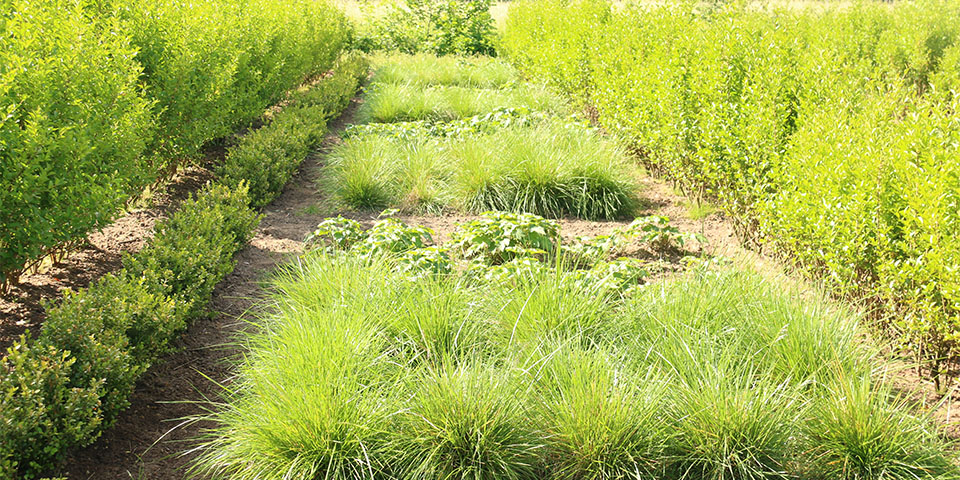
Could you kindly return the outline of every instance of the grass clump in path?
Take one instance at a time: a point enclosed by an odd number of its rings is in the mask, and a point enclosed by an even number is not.
[[[275,282],[274,310],[261,320],[261,328],[246,339],[249,351],[228,394],[228,403],[217,410],[195,471],[219,478],[268,480],[330,478],[608,479],[631,478],[736,480],[789,478],[858,480],[958,478],[948,446],[925,418],[914,415],[913,406],[893,396],[875,372],[876,362],[856,341],[859,333],[855,319],[817,299],[772,287],[757,275],[702,266],[663,284],[614,291],[604,282],[568,268],[563,260],[541,262],[542,252],[498,263],[494,257],[471,257],[469,268],[426,269],[417,274],[413,252],[442,252],[446,262],[461,261],[442,246],[426,247],[355,232],[350,241],[329,243],[286,268]],[[342,218],[322,225],[327,230],[353,230],[358,226]],[[421,231],[392,221],[394,230],[420,235]]]
[[[524,85],[508,89],[484,89],[455,86],[444,86],[424,87],[413,84],[374,84],[369,87],[365,101],[358,113],[358,118],[363,122],[386,123],[427,120],[432,121],[448,121],[492,112],[503,108],[516,107],[541,112],[559,113],[567,109],[562,99],[543,87],[528,85]]]
[[[396,54],[392,55],[374,55],[371,60],[374,72],[372,84],[407,84],[422,87],[441,85],[488,89],[498,89],[507,87],[516,82],[518,78],[516,70],[505,61],[489,57],[453,56],[438,57],[426,54],[409,55]]]
[[[571,216],[592,219],[612,219],[628,216],[636,206],[635,167],[617,146],[597,136],[591,131],[556,120],[525,128],[504,128],[487,133],[439,138],[404,139],[379,135],[364,135],[352,138],[335,148],[325,171],[327,186],[344,205],[354,208],[365,209],[391,206],[432,211],[451,209],[473,212],[492,210],[527,212],[550,217]]]

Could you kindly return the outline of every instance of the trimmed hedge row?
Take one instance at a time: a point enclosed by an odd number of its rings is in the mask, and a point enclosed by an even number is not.
[[[214,0],[206,2],[113,0],[0,0],[0,179],[0,292],[15,282],[26,267],[109,223],[125,202],[153,180],[172,174],[181,162],[198,157],[204,144],[225,136],[262,115],[264,109],[307,78],[327,71],[351,35],[344,15],[332,5],[318,0]]]
[[[233,269],[232,255],[248,240],[260,219],[249,207],[246,189],[231,190],[223,186],[211,186],[184,204],[178,212],[158,227],[157,235],[142,252],[124,258],[125,269],[115,275],[108,275],[88,289],[66,295],[61,305],[53,307],[36,342],[21,338],[0,364],[0,474],[8,479],[20,474],[29,478],[56,464],[70,446],[88,444],[115,420],[117,414],[126,407],[137,378],[167,349],[167,345],[206,304],[214,285]]]
[[[252,205],[260,207],[271,202],[295,172],[310,148],[320,143],[326,130],[326,122],[347,107],[362,81],[369,74],[369,65],[365,57],[355,52],[342,57],[334,68],[336,75],[324,79],[310,88],[293,94],[287,107],[273,117],[269,127],[260,129],[244,137],[242,141],[228,152],[225,162],[218,169],[219,177],[224,184],[236,187],[246,181],[249,186]]]
[[[783,252],[830,284],[838,295],[867,300],[896,338],[926,364],[935,380],[960,353],[960,120],[960,3],[933,0],[887,5],[869,3],[801,9],[752,8],[737,4],[710,7],[691,5],[616,9],[604,0],[549,0],[516,2],[510,9],[503,45],[510,59],[528,74],[547,79],[581,101],[596,107],[603,127],[622,136],[656,169],[673,179],[691,194],[712,197],[732,214],[743,237]]]
[[[246,181],[238,176],[240,171],[253,181],[278,171],[278,164],[287,168],[297,153],[301,162],[309,148],[321,140],[327,118],[341,111],[357,89],[366,67],[364,58],[353,56],[339,63],[338,73],[319,82],[313,90],[295,94],[296,103],[280,113],[277,120],[242,139],[240,148],[247,144],[262,146],[262,152],[283,151],[289,141],[305,147],[278,157],[264,155],[243,157],[251,160],[221,184],[210,185],[182,205],[177,213],[157,227],[156,234],[140,252],[124,257],[122,271],[104,277],[88,289],[66,294],[60,305],[50,305],[48,317],[37,340],[21,338],[0,362],[0,478],[31,478],[57,465],[69,447],[88,445],[130,404],[128,399],[140,375],[169,348],[169,343],[186,328],[190,321],[202,315],[217,283],[234,269],[233,255],[249,241],[260,219],[250,205],[264,204],[264,192],[274,197],[282,184],[251,196]],[[295,122],[302,127],[291,131],[285,122]]]

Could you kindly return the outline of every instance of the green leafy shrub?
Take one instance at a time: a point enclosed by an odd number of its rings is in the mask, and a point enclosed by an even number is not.
[[[488,263],[495,264],[503,263],[522,256],[527,256],[531,253],[538,254],[552,254],[559,243],[560,227],[558,223],[532,214],[518,214],[499,212],[484,212],[479,219],[460,224],[451,237],[451,247],[461,252],[463,256],[469,259],[476,258]]]
[[[935,381],[957,361],[960,329],[960,246],[957,242],[958,157],[957,84],[960,8],[949,2],[934,1],[884,6],[866,3],[852,8],[799,9],[752,9],[735,3],[702,10],[690,5],[615,9],[604,0],[516,2],[512,4],[503,41],[504,51],[521,71],[547,80],[582,102],[592,104],[604,129],[619,135],[652,169],[672,178],[691,196],[708,198],[729,213],[741,238],[787,255],[809,272],[824,280],[837,295],[874,304],[878,324],[900,341]]]
[[[432,238],[433,230],[420,226],[410,226],[395,218],[387,218],[379,221],[365,232],[365,238],[354,246],[354,250],[364,256],[373,256],[391,253],[396,254],[424,248],[433,242]]]
[[[136,381],[184,327],[207,304],[215,284],[232,269],[232,256],[248,241],[259,219],[248,206],[247,190],[213,186],[182,205],[180,210],[157,227],[157,233],[143,250],[124,259],[124,269],[116,275],[108,275],[88,289],[66,294],[61,304],[49,307],[49,315],[38,338],[33,342],[20,340],[0,363],[0,472],[32,477],[55,466],[68,448],[90,444],[126,406]]]
[[[75,359],[67,352],[44,345],[31,345],[22,337],[0,361],[0,440],[0,472],[7,478],[16,478],[18,473],[27,478],[32,478],[63,458],[68,447],[88,443],[96,434],[101,423],[99,391],[103,382],[99,380],[86,385],[71,385],[71,373]]]
[[[370,62],[365,54],[355,51],[350,51],[342,54],[332,68],[331,74],[306,87],[293,92],[290,99],[294,105],[321,107],[331,116],[343,111],[357,92],[358,88],[365,82],[370,72]]]
[[[194,198],[185,202],[177,213],[159,225],[151,242],[141,252],[124,257],[124,274],[127,278],[141,280],[150,292],[174,299],[178,308],[184,310],[187,318],[193,318],[200,314],[216,284],[233,269],[231,258],[251,237],[260,217],[247,206],[249,200],[245,188],[234,190],[215,185],[204,190]]]
[[[265,108],[280,99],[284,93],[309,77],[329,70],[347,40],[348,27],[342,12],[328,3],[305,0],[219,0],[214,2],[188,3],[171,0],[152,2],[137,2],[129,0],[112,0],[101,5],[102,14],[117,14],[138,49],[150,97],[156,101],[160,127],[153,147],[161,153],[164,162],[197,155],[204,144],[229,134],[238,126],[246,124],[262,115]]]
[[[0,29],[0,63],[4,72],[0,85],[0,173],[0,287],[16,282],[24,268],[66,244],[84,238],[87,233],[107,225],[121,205],[154,177],[141,155],[154,127],[149,101],[144,98],[139,79],[143,69],[135,60],[136,48],[115,21],[90,22],[83,13],[84,2],[43,0],[5,2]]]
[[[262,207],[269,203],[281,193],[283,187],[296,171],[309,152],[311,145],[311,140],[316,141],[320,133],[325,131],[325,117],[318,118],[319,122],[307,123],[304,119],[304,114],[308,111],[300,107],[294,107],[281,113],[269,125],[247,134],[238,145],[230,149],[224,163],[217,171],[224,184],[234,186],[248,182],[250,186],[251,204],[256,207]]]
[[[339,216],[336,218],[327,219],[320,223],[315,230],[308,235],[304,242],[310,245],[315,245],[322,242],[329,242],[328,245],[341,250],[346,250],[366,238],[366,235],[362,228],[362,226],[359,222]]]
[[[38,341],[40,345],[53,347],[69,352],[73,360],[70,375],[70,386],[77,387],[103,382],[98,392],[101,401],[102,429],[111,425],[117,414],[128,406],[128,400],[137,379],[157,358],[167,350],[166,346],[186,325],[185,319],[178,315],[174,303],[167,298],[150,293],[143,285],[108,274],[89,289],[74,293],[68,293],[57,307],[48,306],[50,312]]]
[[[437,55],[464,54],[492,55],[496,53],[494,45],[494,22],[489,10],[493,0],[399,0],[392,4],[388,4],[384,11],[363,27],[356,43],[358,47],[366,51],[379,50],[396,50],[406,53],[428,52]]]
[[[397,259],[399,271],[407,273],[412,280],[417,280],[426,275],[441,275],[453,273],[453,263],[450,257],[447,249],[442,247],[431,246],[406,251]]]
[[[5,73],[0,85],[0,145],[0,191],[0,238],[0,290],[17,281],[24,268],[81,240],[86,234],[109,223],[126,201],[158,177],[171,176],[182,161],[197,158],[207,143],[222,138],[259,117],[266,108],[304,80],[328,70],[347,40],[349,30],[342,12],[328,3],[311,0],[219,0],[206,2],[109,0],[48,0],[32,1],[10,0],[3,4],[4,17],[0,25],[0,64]]]

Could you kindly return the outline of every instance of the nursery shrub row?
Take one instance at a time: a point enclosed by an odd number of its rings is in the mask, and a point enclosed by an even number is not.
[[[324,131],[326,119],[344,108],[367,72],[364,58],[351,55],[339,63],[337,73],[318,82],[312,89],[294,94],[293,103],[278,114],[278,119],[244,138],[240,146],[256,142],[259,154],[242,157],[249,162],[226,172],[223,184],[211,185],[183,204],[178,212],[158,226],[155,235],[142,251],[124,258],[122,271],[106,276],[86,290],[67,293],[62,303],[50,307],[49,315],[37,340],[20,339],[0,362],[0,478],[33,477],[55,466],[68,448],[92,443],[126,406],[136,381],[193,319],[202,315],[217,283],[233,270],[233,256],[250,238],[260,218],[250,206],[263,204],[279,190],[279,186],[262,187],[257,181],[266,175],[274,175],[281,163],[286,173],[295,153],[302,161],[307,147],[316,143]],[[241,175],[247,175],[259,188],[253,195]],[[288,151],[290,142],[303,146]],[[286,122],[296,122],[293,130]],[[284,153],[272,158],[271,152]]]
[[[886,328],[928,366],[934,379],[945,369],[944,361],[957,358],[960,329],[960,126],[956,114],[960,98],[960,9],[954,2],[924,1],[890,5],[866,3],[798,9],[689,5],[614,9],[602,0],[549,0],[513,4],[502,44],[511,61],[528,74],[544,78],[597,110],[600,123],[630,144],[655,169],[675,180],[690,194],[711,197],[732,214],[743,238],[775,248],[826,280],[842,296],[869,300]]]
[[[496,32],[493,18],[490,12],[494,0],[403,0],[405,1],[376,3],[360,7],[368,10],[364,20],[359,22],[357,35],[354,43],[357,48],[369,52],[376,50],[397,51],[408,53],[426,52],[438,55],[467,54],[495,55]]]
[[[249,238],[259,220],[257,214],[249,208],[246,188],[232,190],[223,186],[211,186],[184,204],[177,213],[158,227],[156,235],[141,252],[124,258],[125,269],[115,275],[106,276],[88,289],[66,294],[62,303],[52,309],[37,340],[22,339],[13,346],[0,364],[0,473],[5,478],[13,478],[18,473],[29,478],[55,465],[69,447],[88,444],[112,423],[118,413],[126,407],[135,382],[190,320],[201,313],[215,284],[232,270],[232,256]]]
[[[293,94],[289,105],[273,117],[270,124],[247,135],[227,154],[225,161],[218,171],[221,182],[234,187],[246,182],[249,186],[252,205],[259,207],[267,204],[276,197],[312,147],[319,145],[326,130],[326,122],[345,108],[369,72],[369,67],[365,57],[357,53],[343,56],[334,68],[335,74],[320,81],[309,89]]]
[[[109,0],[2,0],[0,9],[0,154],[0,289],[15,282],[24,268],[110,222],[123,203],[155,179],[171,174],[180,162],[199,156],[202,146],[257,118],[286,91],[310,77],[328,70],[349,36],[344,16],[333,6],[313,0],[218,0],[206,2]]]

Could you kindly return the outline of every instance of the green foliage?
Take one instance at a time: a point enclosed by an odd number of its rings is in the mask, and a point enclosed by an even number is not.
[[[363,256],[371,257],[380,255],[401,253],[424,248],[433,242],[431,229],[420,226],[410,226],[395,218],[386,218],[379,221],[366,231],[365,238],[354,246],[354,250]]]
[[[269,203],[281,192],[283,187],[296,171],[313,146],[311,141],[320,137],[326,128],[325,118],[321,116],[313,121],[306,121],[305,114],[310,111],[301,107],[291,107],[280,114],[267,126],[254,131],[243,137],[240,143],[230,149],[224,163],[218,170],[219,177],[223,179],[225,184],[234,186],[248,182],[250,186],[251,204],[256,207],[262,207]]]
[[[853,318],[821,298],[778,289],[758,275],[703,268],[623,300],[581,282],[559,266],[538,265],[510,282],[470,279],[471,272],[421,276],[414,282],[387,255],[371,259],[344,252],[315,252],[284,269],[275,281],[273,306],[246,340],[250,353],[240,360],[238,381],[227,388],[228,402],[206,418],[216,425],[209,433],[194,473],[239,479],[326,478],[557,478],[768,479],[772,478],[947,479],[960,474],[928,418],[910,413],[915,406],[890,395],[881,380],[871,376],[875,363],[855,338],[862,334]]]
[[[382,12],[362,27],[355,46],[365,51],[380,50],[394,50],[411,54],[419,52],[431,53],[435,55],[468,54],[495,55],[494,38],[495,34],[494,23],[489,11],[494,0],[398,0],[387,5]]]
[[[416,280],[427,275],[444,275],[452,273],[454,267],[447,248],[432,246],[408,250],[400,255],[397,260],[399,271],[404,272],[409,274],[411,279]]]
[[[84,238],[88,232],[105,226],[127,199],[153,178],[148,164],[140,157],[154,125],[149,101],[144,98],[139,79],[143,68],[134,60],[136,49],[113,19],[91,24],[83,13],[87,3],[52,0],[6,1],[0,27],[0,161],[0,271],[0,294],[7,282],[15,283],[24,268],[64,244]]]
[[[236,188],[243,184],[248,184],[251,206],[262,207],[274,200],[281,192],[283,187],[296,171],[311,149],[319,145],[326,131],[326,122],[343,110],[356,92],[368,69],[365,59],[361,56],[353,54],[344,56],[337,64],[333,74],[320,80],[306,90],[293,93],[291,104],[275,115],[269,124],[244,136],[239,143],[228,151],[225,161],[218,169],[220,180],[223,184]]]
[[[187,317],[193,319],[201,313],[216,284],[233,269],[232,257],[251,237],[260,217],[247,206],[249,200],[245,188],[231,190],[226,187],[214,185],[204,190],[194,198],[183,203],[179,211],[158,226],[151,242],[139,252],[124,258],[124,273],[128,278],[141,280],[151,293],[174,299],[178,309],[185,310]]]
[[[207,304],[215,284],[233,269],[233,255],[249,239],[259,219],[249,207],[246,189],[231,190],[223,186],[211,186],[183,204],[178,212],[158,226],[156,234],[141,251],[124,259],[125,268],[116,275],[107,275],[85,291],[67,292],[60,304],[47,306],[49,314],[36,341],[20,340],[0,363],[0,472],[13,478],[17,473],[29,479],[56,466],[69,448],[91,444],[128,404],[128,398],[138,378],[161,355],[168,351],[168,345]]]
[[[479,219],[460,224],[451,237],[451,247],[461,252],[464,257],[470,259],[479,259],[487,263],[496,264],[504,263],[520,256],[530,256],[530,254],[552,254],[559,243],[560,227],[558,223],[532,214],[518,214],[499,212],[484,212]]]
[[[410,141],[378,135],[354,136],[335,148],[326,169],[329,186],[341,202],[355,208],[379,208],[390,206],[436,210],[449,207],[474,212],[494,210],[524,212],[551,217],[571,216],[593,219],[610,219],[629,215],[635,207],[635,186],[630,177],[635,170],[620,149],[581,126],[551,119],[529,127],[513,126],[479,134],[448,137],[428,137]]]
[[[526,108],[503,107],[484,114],[480,114],[467,118],[449,121],[433,121],[423,120],[403,122],[359,124],[348,126],[342,134],[342,138],[349,138],[376,135],[392,137],[406,141],[411,141],[428,136],[445,137],[454,137],[473,134],[491,133],[498,129],[504,128],[529,126],[549,118],[541,112],[531,112]]]
[[[488,89],[501,89],[509,87],[518,80],[516,70],[507,62],[489,57],[448,55],[440,57],[426,54],[405,55],[401,54],[380,54],[372,56],[373,73],[372,83],[399,84],[410,84],[423,87],[441,85]]]
[[[311,84],[292,93],[290,100],[293,105],[312,107],[320,107],[328,116],[332,117],[343,111],[348,105],[360,86],[369,77],[370,63],[365,54],[353,51],[342,54],[332,68],[332,73]]]
[[[63,458],[68,447],[87,443],[96,436],[101,420],[98,410],[100,406],[98,393],[103,381],[95,381],[86,385],[71,385],[71,371],[76,360],[67,352],[44,345],[31,345],[22,337],[0,361],[0,467],[0,473],[6,478],[16,478],[18,473],[27,478],[32,478]]]
[[[634,258],[619,258],[614,260],[599,260],[587,270],[582,271],[582,282],[598,286],[601,290],[626,297],[642,285],[650,273],[650,266],[644,262]]]
[[[377,222],[369,230],[363,230],[362,225],[355,221],[340,216],[322,221],[306,240],[307,246],[325,251],[338,250],[347,250],[367,260],[390,256],[396,261],[395,270],[407,274],[410,280],[417,280],[425,276],[448,274],[453,271],[453,263],[446,248],[431,246],[433,231],[421,226],[410,226],[394,218],[386,218]],[[393,213],[389,211],[384,214]]]
[[[865,300],[875,307],[880,324],[918,359],[936,381],[958,358],[960,322],[960,255],[958,206],[960,125],[957,121],[960,17],[957,4],[933,0],[889,6],[868,3],[847,7],[757,9],[734,3],[703,10],[692,4],[614,9],[604,0],[514,2],[503,40],[504,51],[522,72],[545,79],[582,102],[593,104],[605,129],[622,137],[653,169],[675,179],[690,195],[710,200],[731,215],[742,238],[777,249],[829,284],[838,296]]]
[[[141,2],[130,0],[111,0],[101,3],[101,15],[116,14],[139,50],[138,59],[143,65],[149,95],[156,103],[160,127],[153,143],[165,161],[197,155],[205,143],[229,134],[237,127],[248,123],[261,116],[265,108],[280,99],[284,93],[309,77],[329,70],[347,40],[348,26],[342,13],[329,3],[306,0],[219,0],[212,2],[193,3],[168,0]]]
[[[111,425],[117,414],[128,406],[128,400],[137,379],[166,349],[168,342],[186,326],[185,319],[178,315],[173,302],[169,299],[149,292],[143,284],[109,275],[87,290],[67,294],[59,305],[49,308],[50,313],[37,343],[71,353],[72,360],[69,386],[80,387],[101,383],[98,391],[103,427]]]
[[[329,218],[320,223],[313,232],[306,237],[305,243],[312,245],[322,242],[336,249],[345,250],[350,248],[362,240],[366,238],[365,234],[360,223],[353,220],[339,216],[336,218]]]
[[[491,365],[440,366],[437,370],[428,370],[412,379],[414,395],[409,408],[400,417],[396,439],[389,445],[398,452],[397,467],[403,478],[531,479],[537,477],[541,434],[527,419],[523,387],[516,374]]]
[[[129,199],[159,177],[171,176],[182,161],[197,158],[205,145],[253,122],[287,90],[328,69],[347,41],[349,30],[342,12],[328,3],[311,0],[219,0],[202,2],[111,0],[6,0],[0,22],[0,105],[0,204],[0,291],[17,280],[24,269],[50,254],[59,252],[110,222]],[[261,195],[259,184],[253,194]]]
[[[526,85],[500,90],[483,89],[455,86],[443,86],[423,87],[413,84],[396,84],[383,83],[372,85],[369,89],[364,103],[357,115],[363,122],[389,123],[426,120],[434,122],[441,121],[450,121],[474,116],[483,115],[507,108],[525,109],[529,111],[556,113],[565,110],[564,102],[549,90],[542,87]]]

